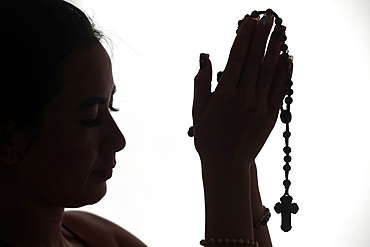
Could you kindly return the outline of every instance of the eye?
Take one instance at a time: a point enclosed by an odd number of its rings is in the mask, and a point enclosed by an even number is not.
[[[86,120],[80,121],[80,125],[81,124],[86,127],[92,127],[96,126],[101,125],[103,121],[102,120],[102,119],[97,117],[97,118],[89,120]],[[109,106],[109,111],[112,112],[116,112],[120,110],[112,106]]]

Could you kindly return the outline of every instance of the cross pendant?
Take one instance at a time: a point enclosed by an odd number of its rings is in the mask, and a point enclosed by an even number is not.
[[[286,232],[290,231],[292,227],[291,224],[291,213],[295,214],[297,213],[299,209],[297,204],[296,203],[292,203],[293,198],[289,195],[285,195],[280,198],[281,203],[276,203],[275,207],[274,208],[277,213],[281,213],[282,220],[281,229],[285,232]]]

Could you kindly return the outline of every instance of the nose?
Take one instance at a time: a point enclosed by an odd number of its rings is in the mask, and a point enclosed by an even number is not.
[[[103,143],[103,152],[106,153],[113,153],[121,151],[126,145],[126,141],[123,135],[114,119],[113,119],[111,115],[110,118],[109,123],[105,129],[105,135]]]

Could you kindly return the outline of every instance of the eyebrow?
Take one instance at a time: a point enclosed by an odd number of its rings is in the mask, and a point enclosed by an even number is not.
[[[107,102],[107,98],[105,97],[92,97],[83,101],[79,107],[78,107],[77,111],[85,111],[95,106],[96,105],[101,105],[106,103]],[[116,90],[116,86],[114,84],[114,87],[111,96],[113,96],[115,94]]]
[[[77,111],[84,111],[89,109],[95,106],[96,105],[100,105],[104,104],[107,100],[107,98],[103,97],[92,97],[87,99],[82,102]]]

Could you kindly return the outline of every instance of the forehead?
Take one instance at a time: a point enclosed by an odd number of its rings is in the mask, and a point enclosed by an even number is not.
[[[62,62],[59,69],[59,77],[61,81],[61,88],[58,95],[60,96],[69,97],[69,100],[73,100],[77,101],[91,96],[108,97],[112,92],[114,86],[113,81],[111,63],[109,56],[103,46],[98,42],[69,54]]]

